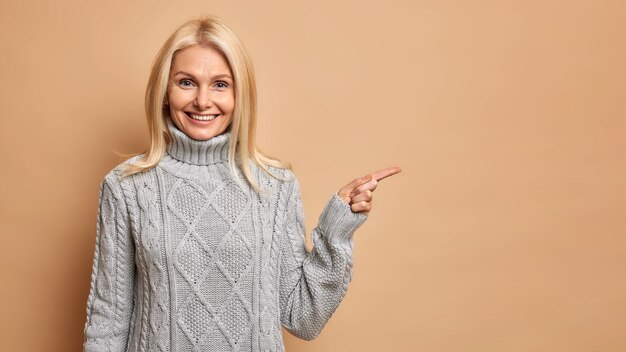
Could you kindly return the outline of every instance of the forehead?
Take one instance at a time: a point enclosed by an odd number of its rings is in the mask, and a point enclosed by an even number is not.
[[[231,71],[227,61],[223,55],[217,50],[210,47],[190,46],[176,52],[172,58],[171,74],[176,74],[180,71],[196,75],[207,75],[211,76],[221,74],[230,74]]]

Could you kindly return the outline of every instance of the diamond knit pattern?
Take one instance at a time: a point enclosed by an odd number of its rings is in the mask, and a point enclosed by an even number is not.
[[[253,248],[248,238],[238,230],[239,221],[246,213],[250,213],[250,201],[234,182],[210,183],[204,188],[190,180],[179,179],[168,196],[168,208],[175,217],[184,233],[174,253],[175,267],[188,283],[189,291],[185,297],[179,297],[182,308],[177,322],[194,348],[200,348],[208,344],[217,345],[224,350],[235,350],[242,334],[250,323],[252,297],[241,292],[239,280],[243,273],[251,267]]]
[[[355,213],[335,194],[330,198],[311,234],[314,246],[311,251],[306,250],[304,214],[298,181],[291,170],[269,167],[270,174],[250,162],[250,173],[263,191],[257,194],[246,181],[240,168],[230,168],[229,152],[231,131],[204,141],[192,140],[168,121],[168,131],[173,139],[166,153],[157,166],[145,172],[122,178],[121,173],[128,164],[141,160],[139,155],[119,165],[107,174],[101,184],[94,258],[84,334],[84,351],[165,352],[214,351],[239,352],[284,352],[281,325],[297,337],[309,340],[317,337],[344,297],[351,278],[353,232],[367,219],[366,215]]]

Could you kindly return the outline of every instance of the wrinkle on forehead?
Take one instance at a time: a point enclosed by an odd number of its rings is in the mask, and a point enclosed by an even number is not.
[[[215,49],[206,47],[191,46],[181,50],[173,56],[171,71],[174,75],[180,71],[183,71],[197,78],[203,78],[208,79],[215,76],[227,74],[232,77],[232,73],[223,54]]]

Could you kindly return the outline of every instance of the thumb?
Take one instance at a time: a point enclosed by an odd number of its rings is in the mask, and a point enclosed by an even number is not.
[[[350,197],[350,193],[358,187],[372,180],[374,175],[369,174],[362,177],[355,179],[340,189],[337,194],[345,203],[349,203],[351,198]]]

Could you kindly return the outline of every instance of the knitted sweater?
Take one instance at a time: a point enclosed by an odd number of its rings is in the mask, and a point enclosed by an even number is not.
[[[272,172],[288,180],[276,180],[252,163],[252,174],[266,193],[257,194],[245,181],[243,189],[231,176],[228,165],[229,131],[205,141],[191,139],[168,120],[168,128],[173,138],[161,162],[153,169],[121,179],[120,174],[127,162],[120,164],[106,175],[101,183],[95,249],[84,331],[84,351],[259,351],[284,351],[281,325],[297,337],[308,340],[316,338],[345,295],[351,276],[354,231],[367,219],[367,215],[355,212],[334,193],[328,202],[311,234],[314,246],[310,252],[305,246],[305,225],[299,183],[292,171],[271,167]]]

